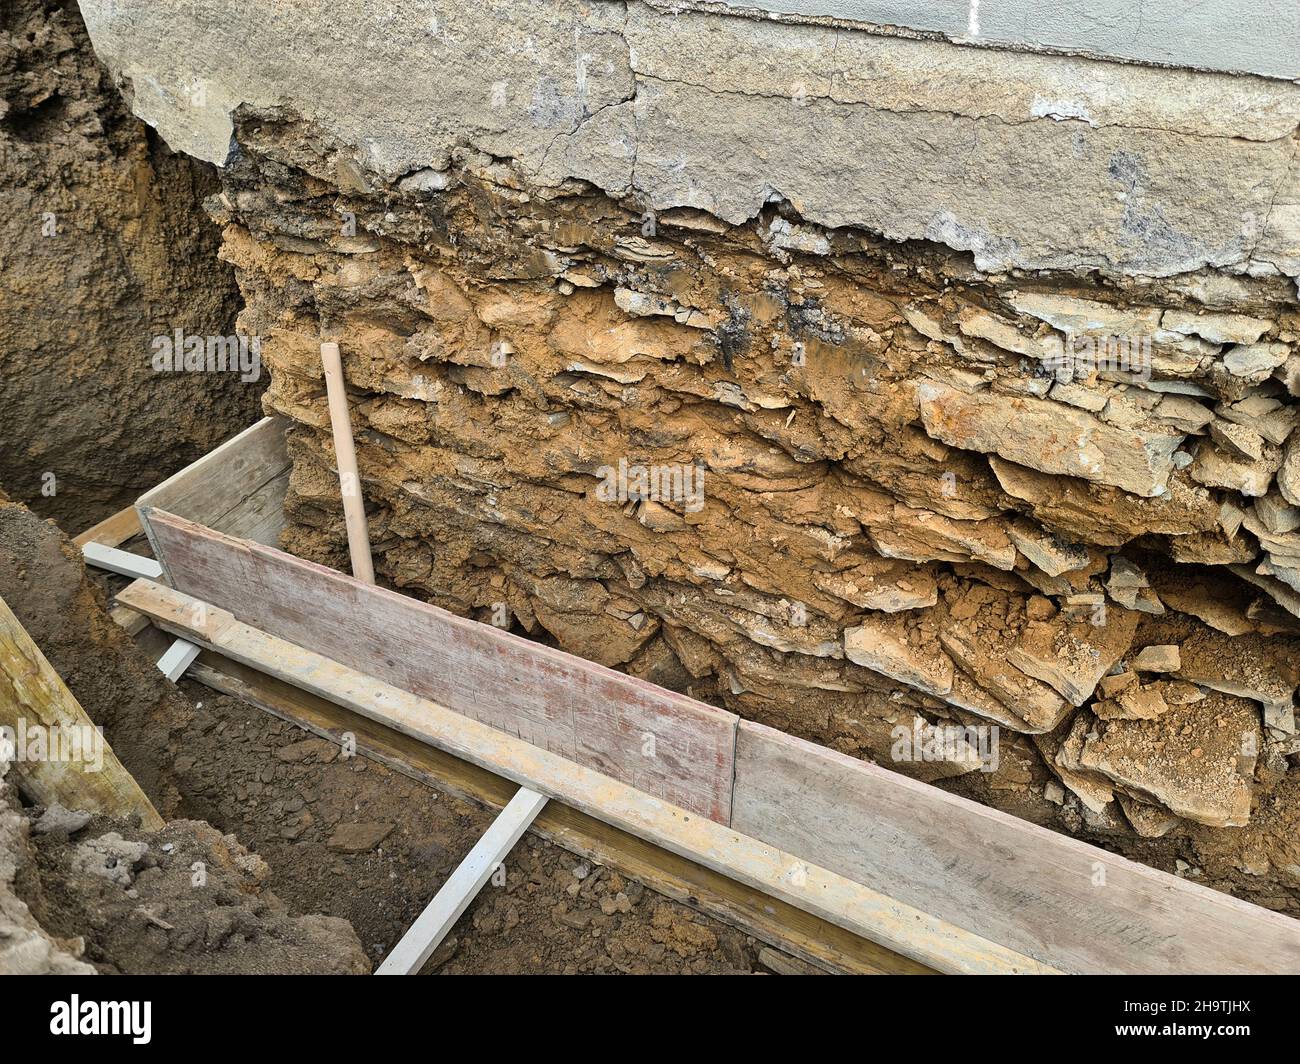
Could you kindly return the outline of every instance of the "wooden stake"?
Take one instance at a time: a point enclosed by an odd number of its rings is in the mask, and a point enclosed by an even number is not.
[[[200,648],[186,640],[177,638],[158,661],[157,666],[169,680],[176,684],[200,653]]]
[[[164,822],[132,776],[122,765],[70,691],[4,601],[0,599],[0,724],[10,730],[4,737],[13,741],[14,769],[32,799],[46,805],[57,802],[65,807],[127,819],[138,814],[143,830],[160,830]]]
[[[321,344],[330,418],[341,490],[353,577],[368,583],[375,583],[368,531],[361,490],[339,347],[337,343],[327,342]]]

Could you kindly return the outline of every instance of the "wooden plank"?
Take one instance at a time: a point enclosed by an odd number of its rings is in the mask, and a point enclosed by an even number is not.
[[[1052,968],[793,855],[456,712],[244,624],[225,611],[170,588],[147,584],[135,584],[119,596],[127,605],[151,617],[158,626],[454,755],[732,878],[944,973],[1053,973]]]
[[[150,624],[149,619],[140,614],[123,606],[114,606],[110,611],[110,619],[121,628],[130,636],[136,636]]]
[[[533,824],[533,832],[581,856],[614,869],[665,896],[740,929],[766,943],[830,972],[852,974],[937,974],[933,970],[840,927],[553,800]],[[187,675],[222,693],[231,695],[339,745],[346,742],[359,752],[415,780],[478,805],[502,809],[517,787],[502,777],[303,690],[206,649]]]
[[[158,661],[157,665],[167,678],[174,683],[178,681],[198,656],[201,648],[185,639],[176,639]]]
[[[111,547],[117,547],[142,531],[138,515],[134,506],[121,510],[83,532],[74,539],[74,544],[80,548],[89,543],[98,543]]]
[[[524,787],[517,792],[378,968],[375,975],[416,975],[548,802],[547,797]]]
[[[85,545],[82,549],[85,560],[88,565],[135,579],[144,579],[157,580],[162,576],[163,571],[160,563],[152,559],[93,542]]]
[[[129,772],[123,767],[102,735],[4,601],[0,598],[0,725],[6,727],[5,742],[12,745],[6,753],[30,797],[46,806],[57,802],[68,808],[128,819],[138,816],[142,829],[159,830],[164,822]]]
[[[272,483],[288,483],[281,479],[291,467],[286,436],[290,422],[285,418],[268,417],[236,436],[143,495],[135,505],[150,543],[154,541],[149,516],[155,507],[183,515],[207,527],[244,536],[274,528],[277,536],[282,519],[273,512],[284,494],[264,491]]]
[[[1081,973],[1300,973],[1300,922],[1142,865],[900,775],[757,724],[740,723],[732,826],[1062,970]]]
[[[291,473],[287,470],[256,490],[221,519],[219,530],[227,535],[273,546],[278,545],[281,532],[285,526],[284,503]]]
[[[443,705],[721,823],[729,822],[736,716],[632,677],[296,558],[263,545],[236,540],[156,509],[150,518],[156,547],[175,588],[228,611],[259,630],[316,650],[328,658]]]

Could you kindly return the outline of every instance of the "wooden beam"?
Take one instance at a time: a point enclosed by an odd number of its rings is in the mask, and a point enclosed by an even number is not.
[[[145,579],[156,580],[161,578],[163,572],[162,567],[157,561],[115,548],[93,542],[87,544],[82,548],[86,563],[95,567],[136,579]]]
[[[936,970],[957,973],[1052,973],[1055,969],[806,861],[505,733],[244,624],[225,611],[161,585],[136,584],[118,596],[166,630],[327,699],[563,803],[883,945]]]
[[[520,788],[376,971],[377,975],[416,975],[548,802],[548,798],[525,787]]]
[[[89,543],[97,543],[110,547],[117,547],[143,531],[136,510],[133,505],[118,512],[93,526],[74,538],[74,544],[79,547],[83,547]]]
[[[103,814],[127,820],[138,816],[143,830],[160,830],[164,821],[85,712],[4,601],[0,599],[0,724],[9,729],[4,738],[13,743],[14,768],[32,800],[48,805],[58,802],[66,808]]]
[[[176,639],[157,662],[158,667],[171,682],[175,683],[180,679],[198,656],[201,648],[185,639]]]
[[[110,611],[110,619],[120,627],[130,636],[135,637],[150,624],[149,619],[140,614],[123,606],[114,606]]]
[[[668,801],[723,823],[729,822],[737,716],[577,657],[255,543],[236,540],[157,509],[149,515],[153,538],[173,587],[232,613],[251,626],[492,726]]]
[[[830,972],[852,974],[937,974],[933,970],[806,912],[558,802],[552,800],[533,824],[533,832],[597,864],[608,866],[671,899],[738,928],[761,941]],[[505,778],[410,737],[348,709],[209,650],[204,650],[188,675],[219,692],[235,697],[336,744],[343,744],[419,782],[492,810],[503,808],[518,787]]]

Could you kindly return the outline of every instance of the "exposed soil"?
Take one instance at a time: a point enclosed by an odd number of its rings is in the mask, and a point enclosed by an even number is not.
[[[179,820],[150,835],[99,817],[73,833],[58,831],[33,837],[37,881],[24,898],[48,934],[76,945],[80,957],[104,974],[368,974],[372,967],[347,921],[320,915],[294,916],[265,884],[269,871],[264,861],[207,823]]]
[[[238,299],[230,269],[218,260],[218,235],[201,206],[217,185],[210,169],[172,153],[129,111],[92,52],[76,0],[6,0],[0,8],[0,278],[0,485],[44,516],[56,517],[74,534],[134,500],[139,494],[255,420],[264,380],[244,384],[236,373],[155,373],[152,340],[181,329],[189,336],[233,335]]]
[[[223,177],[170,151],[129,113],[92,53],[74,0],[8,0],[0,17],[0,485],[72,533],[94,523],[253,421],[265,383],[227,372],[156,372],[155,338],[265,333],[275,379],[266,408],[296,420],[285,548],[335,566],[346,556],[316,344],[325,332],[343,341],[378,569],[386,583],[472,617],[505,609],[517,631],[1277,910],[1300,916],[1300,742],[1294,719],[1300,640],[1299,318],[1271,280],[1244,280],[1241,293],[1204,306],[1193,277],[1103,287],[1086,278],[1040,277],[1013,291],[939,247],[897,247],[863,234],[814,232],[789,204],[770,204],[753,227],[727,227],[699,211],[668,212],[647,241],[640,211],[580,185],[535,190],[507,163],[466,151],[417,183],[386,183],[289,113],[238,115],[242,154]],[[0,782],[0,916],[41,970],[363,972],[385,955],[488,825],[492,815],[189,681],[176,688],[108,617],[104,589],[63,533],[0,494],[0,592],[170,824],[154,836],[102,819],[29,834],[40,815]],[[528,835],[427,966],[436,972],[738,972],[801,969],[741,933]],[[1055,380],[1035,366],[1062,306],[1165,325],[1154,368],[1173,390],[1159,395],[1102,378]],[[1001,726],[999,765],[887,760],[895,724]],[[681,498],[605,498],[595,486],[618,460],[708,471],[708,509]],[[1093,457],[1051,450],[1081,427],[1102,441]],[[339,232],[340,208],[355,215],[362,234]]]
[[[202,708],[162,755],[173,762],[185,812],[234,832],[272,866],[268,885],[297,911],[330,913],[349,920],[376,963],[384,957],[493,820],[490,812],[414,781],[364,757],[342,759],[336,746],[238,701],[186,680],[181,691]],[[425,971],[516,973],[745,973],[757,968],[758,945],[750,937],[530,834],[504,862],[505,882],[489,882]]]
[[[1247,418],[1285,441],[1296,418],[1287,384],[1278,377],[1238,378],[1212,359],[1223,345],[1171,332],[1156,368],[1207,393],[1196,401],[1093,377],[1063,387],[1019,350],[1046,344],[1057,305],[1175,325],[1195,307],[1194,280],[1135,280],[1117,289],[1074,277],[1041,277],[1025,292],[934,246],[898,247],[866,233],[823,233],[830,252],[804,255],[771,238],[802,222],[791,205],[774,205],[752,224],[730,227],[697,211],[666,211],[652,240],[633,207],[580,184],[540,189],[519,168],[463,150],[438,173],[436,195],[359,169],[351,150],[286,110],[236,115],[240,155],[223,173],[223,255],[237,266],[247,319],[269,336],[267,409],[294,421],[284,550],[340,569],[347,551],[318,351],[322,335],[340,340],[377,572],[388,585],[479,621],[504,616],[516,631],[788,732],[1288,912],[1300,912],[1300,867],[1294,858],[1300,742],[1294,718],[1300,624],[1280,583],[1243,584],[1262,551],[1300,550],[1300,531],[1270,536],[1255,502],[1169,460],[1153,484],[1134,473],[1163,439],[1209,454],[1218,444],[1203,426]],[[997,725],[1002,755],[987,773],[969,761],[896,756],[896,731]],[[1107,675],[1192,686],[1206,705],[1169,705],[1161,721],[1124,720],[1097,688]],[[1297,320],[1274,284],[1256,281],[1204,320],[1293,339]],[[702,498],[638,496],[630,479],[610,495],[611,469],[660,470],[707,470]],[[1169,674],[1137,666],[1149,646],[1200,647]],[[1085,469],[1059,440],[1097,436],[1103,452]],[[344,205],[366,235],[341,236],[335,215]]]
[[[490,824],[492,813],[404,777],[363,757],[341,759],[337,748],[240,701],[185,680],[179,689],[161,677],[149,655],[109,619],[101,579],[88,576],[76,551],[52,522],[39,520],[18,503],[0,501],[0,595],[13,609],[170,824],[155,836],[98,819],[71,833],[37,834],[17,893],[51,934],[104,972],[361,971],[368,967],[351,935],[353,927],[371,964],[383,958]],[[534,836],[526,836],[504,864],[505,882],[489,883],[425,970],[453,972],[708,973],[813,970],[728,927]],[[203,862],[209,877],[201,890],[190,882],[195,861]],[[102,873],[121,868],[118,882]],[[103,858],[85,862],[86,848]]]

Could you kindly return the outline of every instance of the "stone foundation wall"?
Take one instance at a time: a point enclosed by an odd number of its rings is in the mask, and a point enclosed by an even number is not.
[[[500,18],[502,35],[535,33],[533,59],[508,69],[501,126],[485,133],[482,102],[424,111],[425,82],[363,123],[361,101],[272,100],[264,77],[212,86],[221,107],[156,112],[178,140],[213,146],[225,121],[238,148],[224,160],[223,249],[247,300],[240,331],[261,336],[272,377],[266,408],[295,420],[287,550],[347,567],[319,356],[322,338],[342,344],[378,571],[391,585],[858,756],[867,758],[1293,912],[1300,883],[1300,776],[1294,710],[1300,630],[1300,330],[1295,86],[1061,59],[1000,57],[922,41],[930,67],[891,50],[870,104],[833,79],[801,102],[778,89],[875,42],[822,29],[690,16],[599,3],[589,10],[554,4],[536,24],[503,7],[439,24],[452,36]],[[547,78],[569,61],[577,50],[578,116],[547,109]],[[495,93],[485,35],[447,81]],[[398,20],[394,38],[373,47],[409,70],[422,54],[416,24]],[[171,61],[133,52],[99,27],[122,72]],[[1020,95],[1058,102],[1011,122]],[[285,31],[330,50],[322,30],[299,23]],[[925,70],[961,70],[968,98]],[[509,108],[530,98],[532,119],[515,123]],[[1082,114],[1078,94],[1111,78]]]

